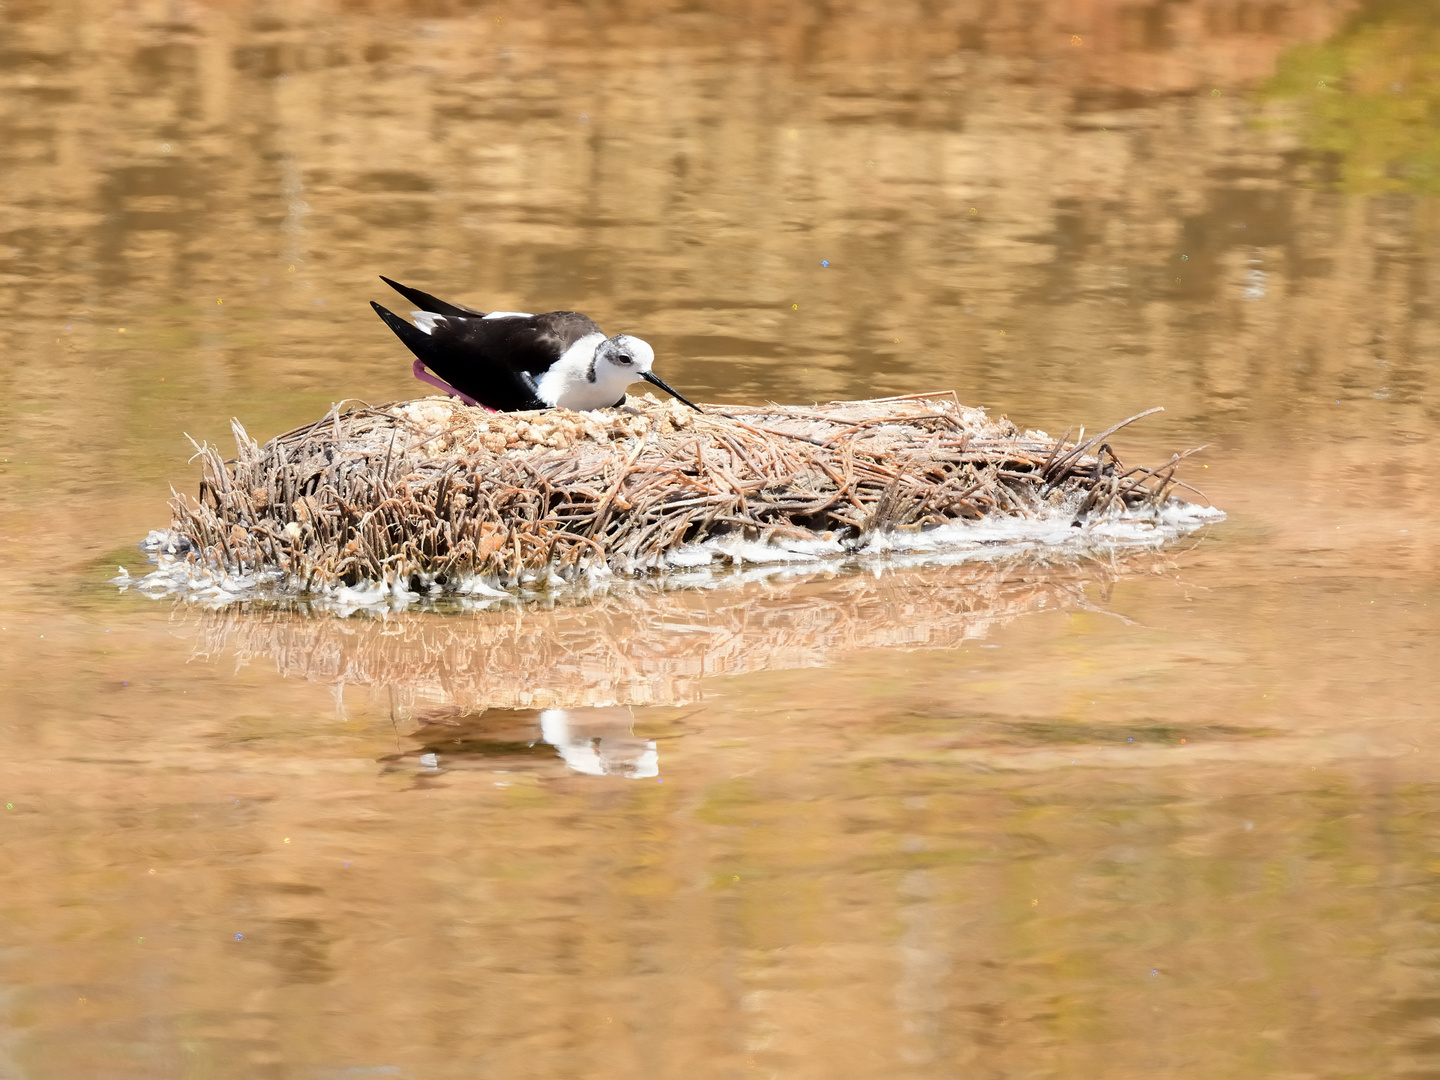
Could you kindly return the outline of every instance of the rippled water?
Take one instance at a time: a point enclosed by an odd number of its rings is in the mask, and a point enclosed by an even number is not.
[[[683,6],[650,5],[51,3],[8,0],[0,9],[0,920],[0,1076],[562,1077],[1429,1076],[1440,1070],[1440,740],[1436,740],[1440,226],[1440,33],[1427,3],[1342,2]],[[1050,432],[1166,406],[1116,446],[1128,460],[1209,443],[1189,476],[1229,517],[1174,549],[1125,562],[997,563],[737,578],[709,590],[618,590],[594,603],[364,616],[155,603],[106,584],[197,475],[184,434],[223,442],[232,414],[262,439],[314,418],[342,397],[381,402],[418,394],[405,355],[365,302],[387,297],[379,273],[489,308],[576,308],[655,343],[663,377],[705,401],[810,400],[944,389]]]

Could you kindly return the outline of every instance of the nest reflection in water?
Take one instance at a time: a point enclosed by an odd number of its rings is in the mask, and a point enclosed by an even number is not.
[[[831,665],[848,654],[875,649],[951,649],[985,636],[998,626],[1036,610],[1091,607],[1086,586],[1108,586],[1125,573],[1158,572],[1171,565],[1165,554],[1153,553],[1118,564],[1089,560],[1047,566],[1024,560],[793,578],[700,590],[613,592],[591,603],[443,615],[410,611],[342,618],[251,604],[186,609],[197,633],[196,653],[272,663],[283,676],[328,684],[390,687],[401,718],[414,721],[494,709],[574,708],[617,705],[676,706],[700,700],[706,678]]]

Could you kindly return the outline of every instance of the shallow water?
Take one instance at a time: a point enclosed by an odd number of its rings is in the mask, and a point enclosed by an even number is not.
[[[560,1077],[1427,1076],[1440,1071],[1437,495],[1440,38],[1423,3],[1091,4],[671,8],[659,5],[32,3],[0,7],[0,861],[0,1076]],[[215,610],[119,593],[106,583],[196,475],[184,434],[224,442],[232,414],[263,438],[314,418],[341,396],[381,402],[417,394],[405,356],[365,303],[388,299],[378,273],[493,308],[578,308],[655,343],[662,377],[702,401],[809,400],[942,389],[1052,433],[1166,406],[1116,445],[1128,460],[1209,443],[1189,476],[1229,517],[1174,549],[1133,559],[763,575],[706,589],[620,590],[593,603],[348,617],[254,605]]]

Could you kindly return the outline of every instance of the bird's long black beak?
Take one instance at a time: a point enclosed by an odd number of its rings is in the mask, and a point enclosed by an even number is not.
[[[641,378],[657,386],[696,411],[703,411],[700,407],[680,394],[651,372],[647,371],[639,373]]]

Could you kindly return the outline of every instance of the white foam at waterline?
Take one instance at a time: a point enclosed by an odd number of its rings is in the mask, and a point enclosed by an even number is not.
[[[1218,509],[1171,500],[1158,509],[1131,510],[1078,524],[1063,510],[1042,518],[994,517],[928,529],[873,533],[845,545],[832,539],[777,538],[769,542],[747,540],[736,534],[714,537],[635,562],[626,569],[630,577],[657,588],[713,588],[843,569],[883,569],[997,560],[1031,553],[1045,561],[1153,550],[1226,516]],[[222,606],[238,599],[296,599],[338,613],[398,611],[439,598],[459,601],[464,610],[484,610],[498,603],[602,596],[621,581],[607,565],[591,565],[567,579],[554,570],[527,573],[517,585],[489,575],[452,575],[440,586],[431,572],[400,572],[381,582],[331,585],[308,591],[304,583],[276,570],[237,575],[208,569],[190,557],[190,543],[171,531],[153,530],[141,544],[156,563],[156,570],[137,580],[124,573],[111,580],[123,591],[131,587],[150,597],[176,597],[210,606]],[[417,581],[421,592],[407,587]]]
[[[662,553],[647,562],[649,567],[677,567],[684,568],[703,567],[718,562],[739,567],[745,564],[816,563],[825,558],[837,558],[846,555],[846,548],[836,541],[819,539],[808,541],[787,538],[766,542],[746,539],[738,533],[710,538]]]
[[[993,517],[976,522],[955,523],[924,531],[877,533],[866,539],[860,550],[867,553],[892,552],[902,553],[945,552],[957,554],[992,552],[1011,555],[1018,549],[1042,548],[1068,552],[1110,548],[1145,548],[1158,546],[1225,517],[1218,509],[1181,503],[1158,511],[1116,513],[1100,520],[1075,524],[1068,516],[1038,519]]]

